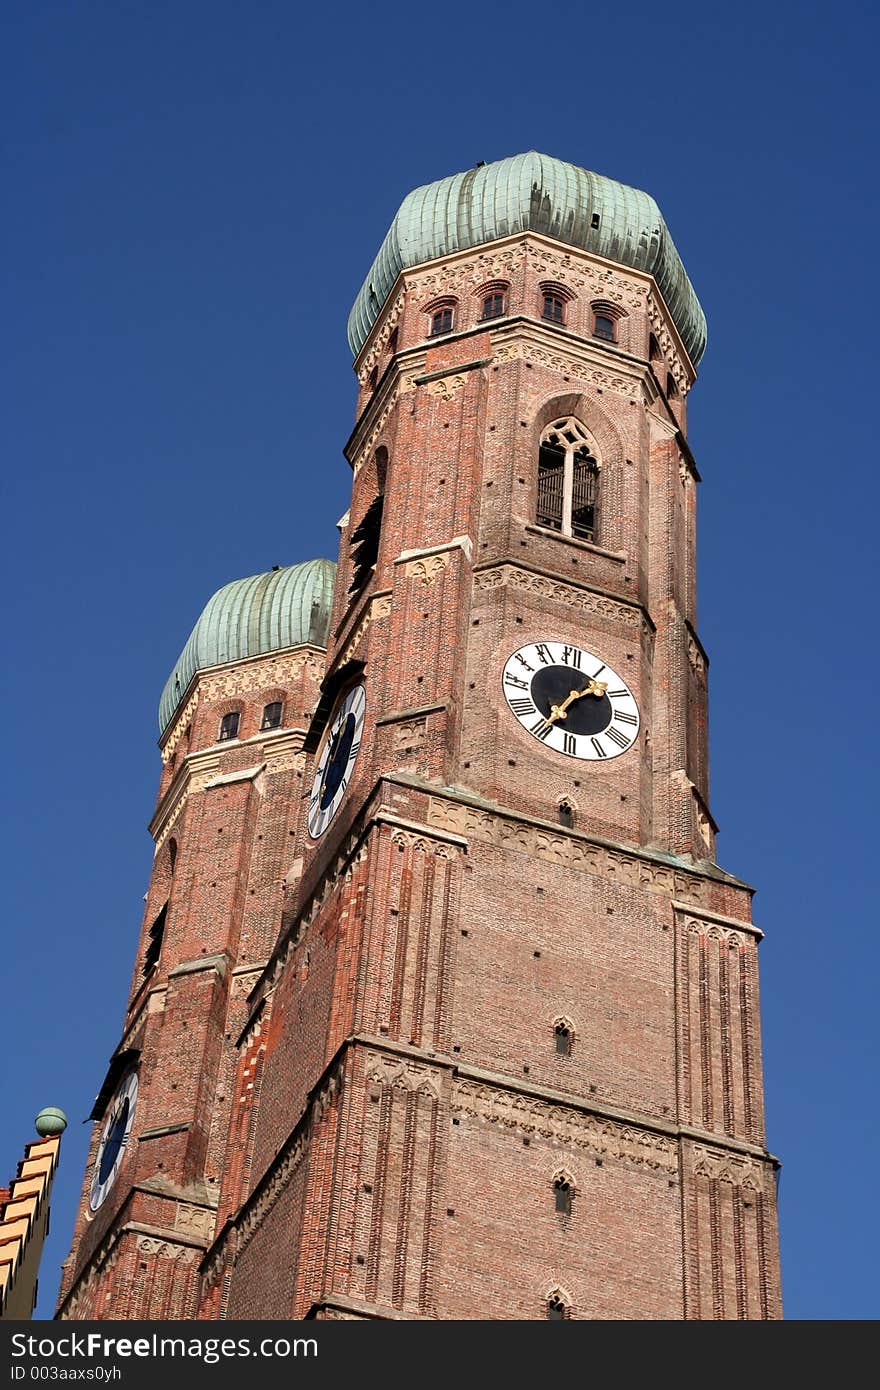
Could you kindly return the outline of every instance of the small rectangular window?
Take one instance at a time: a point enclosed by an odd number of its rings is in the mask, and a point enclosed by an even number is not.
[[[448,333],[452,330],[453,322],[453,309],[448,307],[439,310],[433,314],[431,322],[431,328],[430,332],[431,336]]]
[[[221,720],[219,734],[219,741],[224,741],[235,739],[238,734],[240,715],[238,712],[230,712],[223,716]]]
[[[605,340],[613,342],[615,338],[614,329],[614,320],[606,315],[596,314],[594,324],[594,335]]]
[[[545,295],[543,299],[543,306],[542,317],[550,321],[561,324],[564,323],[564,307],[563,300],[557,296],[553,295]]]
[[[269,730],[277,728],[281,725],[282,719],[282,702],[278,701],[266,705],[264,709],[261,724],[261,730]]]
[[[482,320],[487,320],[502,316],[505,312],[504,297],[502,293],[494,293],[487,296],[483,302]]]

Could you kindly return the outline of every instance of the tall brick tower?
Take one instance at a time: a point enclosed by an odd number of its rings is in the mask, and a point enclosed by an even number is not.
[[[704,316],[656,204],[648,195],[533,152],[418,188],[401,205],[354,306],[348,328],[359,384],[356,427],[346,448],[354,479],[329,613],[326,561],[231,584],[208,604],[162,698],[164,776],[153,827],[158,847],[126,1029],[95,1108],[96,1133],[59,1315],[80,1317],[593,1319],[780,1318],[774,1162],[764,1145],[756,951],[749,887],[717,866],[708,793],[706,658],[695,627],[695,463],[686,442],[686,401],[705,342]]]

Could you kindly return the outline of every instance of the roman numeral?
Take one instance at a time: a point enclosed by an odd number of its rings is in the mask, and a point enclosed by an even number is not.
[[[593,673],[591,679],[596,680],[603,670],[604,671],[606,669],[605,664],[601,664],[597,671]]]
[[[575,755],[575,738],[571,734],[565,733],[563,735],[563,752],[570,755]]]
[[[579,670],[582,669],[582,651],[576,647],[565,645],[563,648],[563,654],[562,658],[564,663]]]
[[[539,658],[543,664],[548,665],[553,664],[553,659],[548,647],[544,644],[535,644],[535,650]]]
[[[519,653],[515,653],[515,658],[525,669],[531,673],[534,673],[534,669]]]
[[[533,714],[537,712],[536,707],[531,699],[523,698],[509,700],[511,709],[518,715],[525,716]]]
[[[598,757],[601,758],[607,758],[607,754],[597,737],[592,737],[591,742]]]
[[[529,683],[511,674],[506,673],[504,677],[504,683],[525,690],[529,690]]]
[[[349,753],[349,763],[353,762],[357,755],[361,742],[360,738],[352,744]]]
[[[536,725],[529,728],[529,732],[541,740],[545,740],[553,729],[553,724],[542,718],[540,718]]]
[[[613,727],[608,727],[604,732],[606,736],[610,739],[622,749],[629,748],[630,739],[619,731]]]
[[[610,698],[617,698],[629,695],[630,692],[624,688],[606,691],[607,696]]]
[[[616,710],[614,713],[613,718],[619,722],[628,724],[633,726],[637,725],[637,718],[636,716],[626,712]]]

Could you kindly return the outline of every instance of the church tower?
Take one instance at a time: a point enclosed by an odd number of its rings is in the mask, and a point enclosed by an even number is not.
[[[354,476],[330,604],[331,565],[317,561],[226,586],[203,613],[162,698],[164,776],[153,827],[157,852],[126,1028],[100,1096],[82,1209],[62,1290],[61,1317],[572,1319],[780,1318],[774,1158],[765,1150],[755,928],[748,886],[717,866],[708,786],[707,659],[696,630],[696,465],[687,443],[687,400],[705,343],[705,318],[658,208],[649,195],[533,152],[417,188],[400,207],[353,307],[348,328],[359,386],[355,429],[345,449]]]

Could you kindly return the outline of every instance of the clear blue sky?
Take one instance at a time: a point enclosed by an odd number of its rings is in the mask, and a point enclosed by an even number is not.
[[[0,1179],[8,1176],[42,1106],[59,1103],[70,1115],[41,1275],[40,1313],[50,1315],[82,1178],[90,1107],[119,1034],[152,853],[146,829],[158,781],[156,705],[163,682],[204,601],[224,581],[320,554],[332,557],[350,476],[340,450],[352,426],[355,388],[344,330],[349,305],[401,198],[415,185],[532,147],[651,191],[663,210],[709,318],[709,346],[691,402],[691,440],[700,468],[700,632],[711,656],[712,786],[721,864],[757,885],[769,1146],[782,1157],[781,1224],[785,1313],[796,1320],[877,1317],[877,911],[871,864],[876,848],[877,645],[873,596],[878,515],[875,364],[878,333],[877,12],[870,4],[566,4],[319,6],[154,0],[12,1],[2,14],[3,257],[3,609],[5,760],[3,1007],[0,1017]]]

